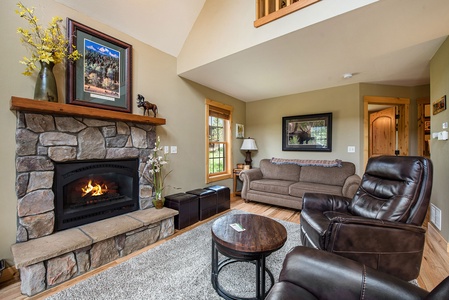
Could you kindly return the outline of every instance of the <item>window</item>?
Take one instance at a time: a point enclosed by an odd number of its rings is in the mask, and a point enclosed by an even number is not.
[[[206,99],[206,178],[207,183],[230,178],[232,173],[231,166],[232,159],[231,154],[231,130],[232,110],[231,106],[219,103],[212,100]]]

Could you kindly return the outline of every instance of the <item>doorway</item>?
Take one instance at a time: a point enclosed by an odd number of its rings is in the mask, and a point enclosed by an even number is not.
[[[364,152],[364,165],[365,167],[370,156],[370,125],[368,105],[372,104],[394,106],[396,107],[397,121],[397,138],[395,150],[398,150],[398,155],[406,156],[409,155],[409,111],[410,99],[406,98],[387,97],[369,96],[364,96]]]

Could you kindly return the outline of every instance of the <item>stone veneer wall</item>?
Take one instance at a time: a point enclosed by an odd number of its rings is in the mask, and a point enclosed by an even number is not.
[[[54,230],[55,215],[54,210],[54,194],[52,190],[54,171],[54,162],[60,162],[95,159],[116,159],[139,158],[140,198],[140,209],[152,207],[152,186],[143,174],[147,166],[146,161],[153,148],[156,139],[155,126],[151,125],[128,122],[118,122],[93,119],[21,112],[17,112],[16,147],[16,192],[18,199],[18,215],[17,242],[23,242],[52,234]]]

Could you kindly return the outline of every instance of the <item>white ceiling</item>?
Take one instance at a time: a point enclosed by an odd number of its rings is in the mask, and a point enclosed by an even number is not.
[[[449,34],[449,0],[381,0],[374,3],[269,41],[208,63],[183,73],[180,76],[222,92],[244,101],[252,101],[360,82],[410,86],[429,84],[429,61]],[[56,0],[144,42],[173,56],[177,57],[206,0],[186,0],[178,1],[156,0],[98,0],[94,1],[82,0],[75,1],[65,0]],[[343,73],[355,73],[351,79],[343,79]],[[114,19],[110,18],[112,11],[119,10],[121,14],[114,14]],[[147,28],[158,28],[157,32]],[[137,14],[134,7],[139,7]]]

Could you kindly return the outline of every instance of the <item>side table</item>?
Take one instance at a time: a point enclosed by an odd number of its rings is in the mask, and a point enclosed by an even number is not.
[[[237,169],[233,169],[233,192],[235,196],[237,195],[241,195],[241,189],[238,189],[238,184],[242,184],[242,183],[239,177],[240,172],[244,170],[243,169],[239,169],[235,168]]]
[[[267,293],[265,283],[265,274],[269,275],[270,281],[268,290],[274,285],[274,279],[272,274],[266,266],[266,257],[281,248],[287,240],[287,231],[283,225],[270,218],[253,214],[237,214],[235,215],[226,215],[217,219],[213,224],[211,229],[212,239],[212,255],[211,281],[214,288],[219,295],[228,300],[243,299],[235,295],[232,295],[221,286],[218,281],[219,274],[223,267],[230,264],[238,262],[253,262],[256,266],[255,298],[250,298],[260,300],[265,298]],[[240,224],[246,230],[239,232],[229,225],[236,223]],[[226,256],[219,262],[219,253]]]

